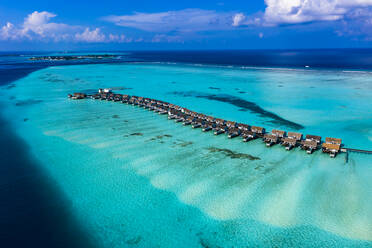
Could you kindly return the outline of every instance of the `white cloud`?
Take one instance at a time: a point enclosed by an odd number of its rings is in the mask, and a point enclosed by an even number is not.
[[[169,32],[173,31],[178,32],[188,32],[231,29],[232,19],[232,14],[224,12],[220,13],[213,10],[191,9],[186,9],[182,10],[153,13],[141,13],[137,12],[132,15],[110,16],[103,18],[105,20],[114,23],[119,26],[129,27],[152,32]]]
[[[57,15],[53,13],[45,11],[40,12],[36,11],[28,15],[21,24],[16,26],[8,21],[0,30],[0,40],[32,40],[48,42],[48,41],[59,42],[63,41],[72,42],[86,42],[90,43],[113,42],[121,42],[125,39],[118,37],[124,37],[121,35],[112,35],[107,38],[107,36],[101,32],[100,28],[91,29],[88,27],[51,22],[51,19],[56,17]],[[127,42],[130,39],[126,39]],[[112,38],[117,37],[119,38]]]
[[[318,21],[334,21],[344,19],[346,15],[357,8],[364,8],[372,5],[372,0],[265,0],[265,4],[267,5],[263,18],[266,25],[294,24]]]
[[[109,34],[108,39],[108,41],[112,42],[123,43],[129,43],[134,41],[136,42],[143,41],[142,37],[135,40],[132,39],[134,38],[129,38],[122,34],[120,35],[113,34]]]
[[[240,26],[242,22],[246,19],[246,16],[242,13],[238,13],[233,16],[233,21],[232,26]]]
[[[1,39],[8,40],[16,40],[18,36],[18,32],[15,28],[13,24],[9,22],[7,22],[6,25],[3,26],[0,31],[0,41]]]
[[[63,23],[59,23],[49,22],[52,18],[56,17],[56,14],[45,11],[40,12],[36,11],[28,15],[25,19],[20,30],[20,34],[29,38],[29,39],[46,38],[53,39],[51,40],[58,41],[65,40],[70,38],[70,33],[78,31],[82,27],[69,25]]]
[[[372,0],[264,0],[266,5],[265,11],[256,13],[252,15],[247,16],[242,13],[238,13],[233,16],[232,26],[237,27],[269,27],[294,25],[307,23],[320,22],[329,23],[334,21],[333,27],[338,35],[342,36],[344,35],[365,37],[364,38],[372,41]]]
[[[181,36],[174,35],[158,34],[154,36],[151,42],[156,43],[164,42],[169,43],[182,43],[184,42]]]
[[[95,42],[104,42],[106,39],[105,35],[101,33],[100,29],[98,28],[91,30],[88,28],[87,28],[83,31],[85,32],[75,34],[75,38],[77,41],[88,42],[90,43]]]

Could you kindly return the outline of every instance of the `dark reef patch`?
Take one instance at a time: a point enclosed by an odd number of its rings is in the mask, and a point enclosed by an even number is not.
[[[243,153],[234,152],[234,151],[228,149],[222,148],[212,147],[206,148],[212,153],[220,153],[225,155],[226,156],[231,158],[232,159],[248,159],[253,161],[254,160],[260,160],[260,158],[258,157],[253,156],[249,154]]]
[[[200,98],[217,101],[221,102],[228,103],[237,107],[248,110],[257,115],[264,118],[269,118],[272,120],[269,122],[275,125],[285,126],[292,129],[297,130],[303,129],[305,127],[300,124],[287,120],[281,117],[274,113],[265,110],[255,103],[233,96],[226,94],[210,94],[192,91],[184,92],[177,92],[171,92],[171,94],[186,97],[191,97]]]
[[[219,90],[220,90],[220,88],[214,87],[208,87],[208,89]]]
[[[159,135],[152,138],[146,141],[150,141],[161,140],[164,138],[171,138],[172,136],[173,135],[166,134],[162,135]],[[161,141],[160,141],[160,143],[165,143]]]
[[[127,138],[131,136],[143,136],[143,133],[137,132],[135,133],[127,134],[123,136],[123,137]]]
[[[16,87],[16,85],[15,84],[11,84],[7,86],[6,89],[11,89]]]
[[[137,133],[131,133],[130,136],[143,136],[143,133],[135,132]]]
[[[142,239],[142,238],[143,237],[139,236],[128,240],[126,240],[126,243],[130,245],[135,245],[139,243]]]
[[[116,114],[112,116],[112,118],[116,119],[120,118],[118,114],[117,116]]]
[[[32,100],[21,100],[16,102],[15,105],[18,106],[28,106],[36,104],[43,102],[42,100],[34,100],[30,99]]]
[[[247,93],[244,91],[239,91],[238,93],[243,94]]]
[[[182,147],[186,147],[191,145],[194,143],[190,141],[178,140],[172,143],[174,144],[174,145]]]
[[[26,122],[30,119],[27,118],[24,118],[23,121]]]

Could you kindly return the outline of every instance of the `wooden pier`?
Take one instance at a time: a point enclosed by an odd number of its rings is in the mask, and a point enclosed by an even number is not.
[[[372,155],[372,151],[366,150],[357,149],[351,148],[343,148],[342,147],[341,152],[346,153],[345,158],[345,162],[348,163],[349,159],[349,153],[353,152],[355,153],[368,154]]]
[[[83,93],[68,94],[68,98],[76,100],[88,98],[94,99],[119,102],[145,108],[159,114],[167,114],[169,120],[173,120],[176,122],[182,122],[184,126],[190,125],[194,128],[201,128],[203,132],[207,132],[211,130],[217,135],[225,133],[231,138],[240,136],[244,142],[260,138],[265,142],[268,147],[278,144],[283,145],[287,151],[298,146],[309,154],[321,148],[323,153],[328,153],[332,159],[340,152],[346,153],[345,160],[348,163],[349,156],[349,152],[368,154],[372,154],[372,151],[357,149],[343,147],[342,140],[337,138],[333,138],[327,137],[323,143],[320,136],[308,135],[303,140],[303,135],[300,133],[289,132],[273,129],[271,133],[266,133],[265,128],[245,124],[213,117],[192,111],[186,108],[162,101],[143,97],[118,94],[114,94],[110,89],[99,89],[98,93],[93,95],[87,95]]]
[[[346,152],[364,153],[362,154],[372,154],[372,151],[364,150],[349,148],[343,148],[347,151]]]

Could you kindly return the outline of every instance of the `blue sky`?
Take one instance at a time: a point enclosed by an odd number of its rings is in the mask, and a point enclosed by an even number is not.
[[[1,0],[0,5],[0,51],[13,50],[71,50],[94,49],[100,50],[183,49],[245,49],[332,48],[349,48],[372,47],[372,0],[240,0],[218,1],[207,0],[199,1],[114,1],[110,0],[100,1],[76,1],[16,0]]]

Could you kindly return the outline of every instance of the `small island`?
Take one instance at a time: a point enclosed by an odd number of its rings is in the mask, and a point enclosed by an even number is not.
[[[29,58],[29,60],[34,61],[65,61],[76,60],[95,59],[114,59],[119,57],[117,55],[103,54],[101,55],[76,55],[56,56],[41,56],[33,57]]]

